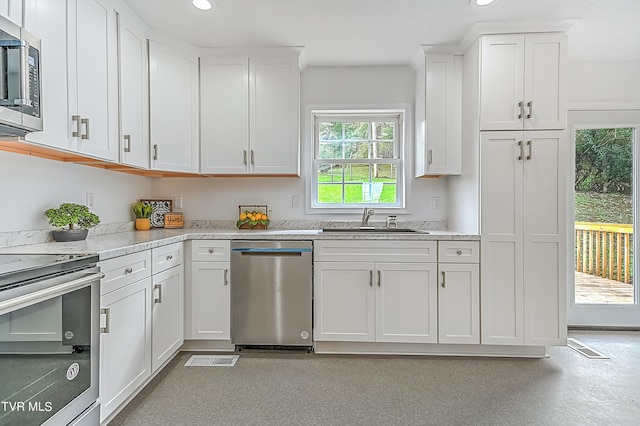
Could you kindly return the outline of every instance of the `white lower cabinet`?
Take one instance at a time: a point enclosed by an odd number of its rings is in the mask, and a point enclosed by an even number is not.
[[[438,343],[480,344],[480,294],[479,261],[479,243],[474,241],[438,241]]]
[[[230,340],[230,264],[229,260],[230,246],[230,240],[193,240],[188,251],[191,261],[189,278],[185,287],[185,339],[202,340]]]
[[[101,281],[100,355],[99,394],[101,423],[116,414],[119,409],[134,396],[151,377],[154,372],[176,353],[182,344],[184,328],[183,320],[184,282],[182,242],[101,261],[99,265],[105,276]]]
[[[102,422],[121,405],[128,400],[151,375],[151,278],[147,277],[101,296],[102,329],[100,344],[100,375],[99,382],[100,416]]]
[[[184,341],[183,307],[184,303],[184,279],[183,266],[179,265],[152,276],[153,285],[152,294],[152,372],[154,372],[176,353]]]
[[[395,241],[360,242],[322,240],[314,244],[314,340],[321,341],[437,343],[437,282],[436,245],[433,241],[407,244]],[[406,263],[398,261],[397,250],[407,251]],[[370,262],[360,261],[364,256],[376,261]],[[394,262],[384,262],[391,258]]]

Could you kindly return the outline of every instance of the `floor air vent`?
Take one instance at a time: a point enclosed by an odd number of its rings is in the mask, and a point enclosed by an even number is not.
[[[582,343],[577,340],[572,338],[567,338],[567,346],[584,356],[591,359],[610,359],[609,357]]]
[[[238,355],[194,355],[186,362],[185,366],[198,366],[200,367],[219,366],[234,367],[239,357]]]

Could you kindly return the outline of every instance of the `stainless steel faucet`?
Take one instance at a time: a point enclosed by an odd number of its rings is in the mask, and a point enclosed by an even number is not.
[[[368,222],[371,216],[375,213],[374,209],[366,207],[365,206],[363,213],[361,227],[366,227],[368,226]]]

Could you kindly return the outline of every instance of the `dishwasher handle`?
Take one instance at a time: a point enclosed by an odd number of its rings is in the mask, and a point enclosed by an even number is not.
[[[237,247],[230,250],[234,252],[239,252],[243,254],[295,254],[308,253],[312,252],[312,248],[249,248]]]

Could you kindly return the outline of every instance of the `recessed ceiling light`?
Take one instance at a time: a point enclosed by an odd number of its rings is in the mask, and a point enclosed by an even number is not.
[[[470,3],[479,6],[485,6],[490,4],[494,2],[496,0],[470,0]]]
[[[192,0],[192,2],[193,6],[199,9],[204,11],[209,10],[212,8],[212,2],[208,0]]]

